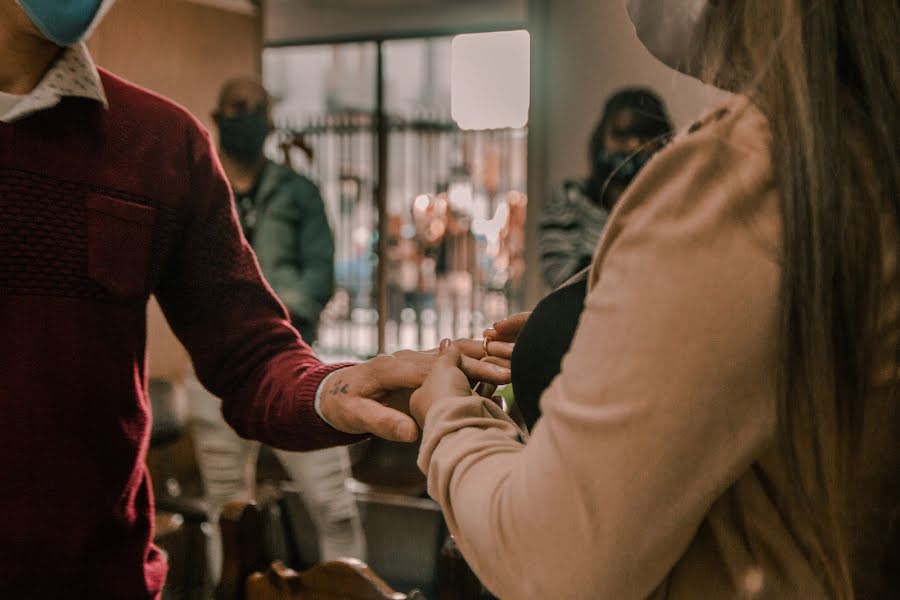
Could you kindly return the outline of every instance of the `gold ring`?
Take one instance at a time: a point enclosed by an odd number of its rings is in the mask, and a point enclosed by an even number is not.
[[[485,356],[489,356],[490,354],[488,348],[489,342],[491,341],[491,337],[485,336],[483,340],[482,346]]]

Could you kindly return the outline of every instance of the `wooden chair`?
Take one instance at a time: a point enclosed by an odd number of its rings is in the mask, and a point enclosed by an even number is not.
[[[224,507],[220,520],[224,555],[221,581],[215,593],[216,600],[424,600],[423,596],[416,591],[405,594],[395,591],[362,562],[355,559],[340,559],[319,564],[301,573],[287,567],[277,560],[265,565],[263,521],[258,508],[253,502],[233,501]]]
[[[423,597],[416,592],[405,594],[394,591],[361,561],[349,558],[343,558],[322,563],[302,573],[283,566],[278,560],[272,563],[266,573],[255,573],[249,576],[246,583],[247,600],[410,600]]]

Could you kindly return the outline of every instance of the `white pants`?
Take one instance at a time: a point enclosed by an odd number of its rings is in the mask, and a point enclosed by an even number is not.
[[[349,455],[346,446],[308,452],[291,452],[275,449],[275,453],[300,491],[303,500],[317,528],[321,561],[341,557],[352,557],[364,560],[366,545],[360,518],[353,494],[345,487],[345,480],[351,476]],[[198,464],[204,482],[210,517],[215,525],[225,503],[232,500],[251,500],[254,489],[256,461],[260,445],[256,442],[240,438],[225,421],[221,413],[221,400],[204,389],[194,377],[187,384],[190,411]],[[222,553],[220,533],[216,525],[210,538],[209,559],[212,580],[218,581],[221,570]]]

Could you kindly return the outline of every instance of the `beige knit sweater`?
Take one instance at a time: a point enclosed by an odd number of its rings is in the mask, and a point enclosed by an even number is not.
[[[775,429],[775,343],[779,278],[780,216],[770,157],[770,134],[765,117],[740,95],[697,124],[652,159],[631,186],[610,219],[595,255],[585,309],[561,372],[541,398],[542,415],[526,445],[520,441],[519,431],[494,405],[477,397],[436,401],[425,423],[419,465],[428,477],[428,491],[443,508],[450,529],[471,566],[488,588],[505,600],[629,598],[815,598],[824,595],[777,508],[774,497],[788,489],[784,466],[773,448]],[[891,354],[885,374],[896,377],[896,362]]]

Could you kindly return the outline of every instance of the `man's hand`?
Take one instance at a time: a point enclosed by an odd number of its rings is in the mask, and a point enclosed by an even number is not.
[[[392,441],[413,442],[418,436],[418,428],[408,413],[409,395],[421,385],[429,374],[438,356],[437,351],[427,352],[401,351],[391,355],[381,355],[360,364],[344,368],[329,375],[323,382],[319,409],[323,417],[336,428],[347,433],[370,433]],[[503,384],[510,381],[510,369],[480,359],[484,356],[481,343],[467,341],[459,361],[461,369],[469,380]]]

